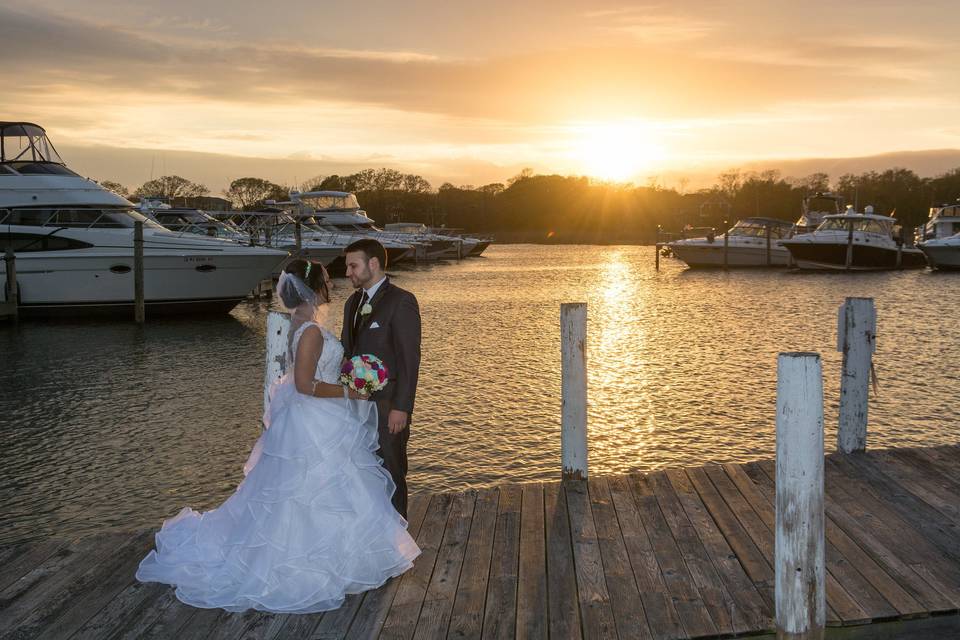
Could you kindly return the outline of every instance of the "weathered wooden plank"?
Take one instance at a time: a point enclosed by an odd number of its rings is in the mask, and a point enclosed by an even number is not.
[[[74,596],[85,591],[93,578],[88,573],[99,567],[122,547],[130,543],[129,534],[109,534],[98,536],[91,536],[76,543],[75,552],[56,572],[33,586],[28,591],[19,594],[9,607],[5,609],[3,617],[0,621],[0,634],[15,628],[22,637],[31,637],[47,621],[60,614]]]
[[[924,607],[911,596],[845,533],[837,524],[828,517],[825,521],[825,533],[828,545],[828,569],[832,568],[833,554],[839,554],[854,566],[859,573],[891,604],[898,615],[914,616],[924,612]],[[765,513],[765,507],[772,511],[773,500],[767,497],[750,477],[741,465],[728,464],[723,466],[726,473],[759,514]],[[875,610],[870,612],[873,617],[883,617]]]
[[[665,582],[653,547],[645,528],[632,491],[625,476],[617,476],[609,480],[611,498],[615,508],[635,581],[639,590],[649,628],[653,638],[660,640],[687,637],[673,603],[673,599]]]
[[[218,623],[210,629],[203,640],[237,640],[245,634],[247,630],[257,625],[262,618],[267,615],[274,615],[254,610],[249,610],[242,612],[223,612],[217,617]]]
[[[930,573],[924,566],[924,562],[930,558],[928,551],[932,549],[938,559],[943,557],[897,516],[887,511],[885,506],[859,491],[854,495],[848,492],[841,474],[832,467],[831,457],[827,457],[825,471],[827,475],[826,509],[828,517],[888,572],[897,576],[899,583],[931,611],[951,611],[956,607],[946,594],[956,590],[949,586],[950,581]],[[749,469],[758,471],[772,484],[772,463],[763,462],[750,465]],[[870,508],[864,506],[864,497]]]
[[[227,625],[233,626],[230,620],[240,615],[219,609],[201,609],[192,615],[187,623],[181,627],[176,636],[176,640],[206,640],[211,636],[215,634],[217,630]]]
[[[362,601],[349,631],[350,638],[359,638],[370,639],[378,637],[385,621],[402,580],[402,576],[394,578],[377,590],[366,593]],[[410,497],[408,512],[408,533],[419,542],[419,536],[426,513],[432,498],[430,494],[415,494]],[[286,626],[297,624],[296,620],[290,620]],[[299,637],[291,632],[290,637]],[[284,638],[288,628],[284,627]]]
[[[568,638],[572,640],[578,640],[582,637],[579,613],[579,607],[568,512],[565,492],[560,483],[554,482],[544,485],[544,499],[547,573],[549,577],[547,588],[549,616],[549,634],[551,638]]]
[[[398,589],[383,626],[380,637],[386,639],[407,639],[412,638],[424,599],[434,568],[453,498],[453,494],[445,493],[434,496],[429,506],[417,540],[422,552],[416,561],[414,567],[402,576]]]
[[[45,638],[70,637],[88,620],[103,608],[119,593],[133,581],[138,563],[147,553],[153,542],[152,532],[143,531],[134,535],[101,564],[80,578],[88,587],[70,599],[64,611],[55,617],[51,616],[37,626],[37,635]],[[20,631],[24,631],[26,625],[22,624]]]
[[[836,551],[827,543],[825,563],[827,571],[825,578],[825,585],[827,604],[826,618],[828,626],[863,624],[869,622],[872,618],[870,614],[845,587],[831,569],[838,569],[842,575],[847,569],[845,563],[840,565],[835,564],[836,559]],[[768,502],[771,511],[767,512],[758,502],[757,507],[764,515],[765,520],[769,521],[775,517],[772,510],[776,500],[775,491],[775,463],[771,461],[769,472],[769,483],[767,487]],[[883,610],[883,618],[893,615],[889,608]],[[857,584],[863,584],[863,580],[859,579]]]
[[[686,469],[687,475],[702,501],[741,564],[768,606],[770,611],[774,611],[774,571],[772,567],[774,538],[773,531],[765,527],[766,532],[758,532],[758,540],[753,539],[745,529],[736,515],[728,506],[703,469]]]
[[[176,599],[174,590],[166,585],[154,584],[160,591],[160,595],[151,601],[127,622],[114,635],[113,640],[133,640],[141,638],[174,638],[180,627],[198,610],[181,603]]]
[[[915,496],[937,511],[955,524],[960,524],[960,485],[955,485],[941,476],[936,478],[930,476],[928,466],[918,466],[908,458],[904,458],[888,452],[881,451],[868,454],[871,461],[875,463],[880,471]]]
[[[160,598],[170,587],[156,583],[142,583],[134,579],[130,573],[131,583],[103,608],[80,627],[75,634],[71,636],[71,640],[99,640],[110,637],[116,633],[126,624],[138,617],[147,613],[149,605]]]
[[[881,498],[897,513],[907,520],[912,522],[923,533],[925,538],[938,547],[955,562],[960,561],[960,524],[954,522],[909,492],[901,485],[884,474],[882,470],[875,465],[871,465],[864,454],[835,457],[834,462],[848,477],[855,477],[861,480],[861,484],[876,497]]]
[[[447,638],[469,638],[475,640],[481,638],[487,588],[496,523],[499,491],[495,488],[480,490],[477,496],[473,517],[457,590]]]
[[[662,513],[658,502],[646,477],[634,475],[630,477],[630,482],[641,519],[649,537],[664,579],[672,597],[674,606],[686,632],[690,637],[716,635],[717,631],[710,615],[683,560],[682,554]]]
[[[830,536],[826,536],[825,567],[828,572],[825,578],[828,602],[838,616],[846,623],[863,623],[873,619],[886,619],[898,616],[896,610],[850,563],[837,547]],[[774,518],[773,508],[775,501],[771,482],[769,500],[763,497],[758,488],[748,479],[737,484],[725,469],[722,479],[716,471],[708,470],[708,474],[714,482],[715,486],[724,486],[722,493],[725,497],[734,491],[738,492],[761,518],[766,523]],[[825,532],[832,530],[833,524],[826,518],[824,524]]]
[[[851,476],[844,473],[835,456],[828,456],[826,461],[828,478],[837,490],[836,496],[845,510],[855,517],[863,529],[883,535],[889,548],[941,594],[952,602],[957,600],[960,581],[960,567],[921,532],[921,528],[912,519],[902,517],[887,501],[875,495],[858,475]]]
[[[665,472],[653,472],[647,476],[668,525],[701,597],[710,614],[718,633],[722,635],[731,635],[741,633],[749,628],[742,614],[736,606],[732,597],[727,591],[696,531],[686,514]]]
[[[571,528],[571,538],[584,638],[617,638],[617,632],[605,580],[599,544],[586,481],[572,481],[563,484],[566,495]]]
[[[516,639],[546,639],[548,635],[548,612],[546,578],[545,536],[543,486],[539,483],[523,484],[522,494],[518,589]]]
[[[83,562],[85,554],[95,548],[98,543],[97,537],[87,537],[72,544],[65,544],[17,579],[6,586],[0,593],[0,611],[4,611],[4,619],[9,619],[16,615],[16,611],[29,608],[30,602],[23,602],[22,598],[27,598],[33,602],[37,602],[44,597],[33,594],[46,588],[43,582],[51,580],[63,569],[73,563]],[[0,620],[0,631],[5,627]]]
[[[345,638],[365,596],[367,592],[356,594],[351,594],[346,597],[343,604],[337,609],[326,612],[309,636],[310,640],[337,640]]]
[[[419,617],[414,637],[421,640],[430,640],[446,637],[451,616],[474,512],[476,497],[476,491],[468,491],[457,494],[452,505],[435,566]]]
[[[606,584],[608,590],[617,632],[620,638],[652,638],[646,619],[641,598],[632,569],[616,511],[611,498],[608,482],[605,478],[592,477],[588,483],[592,509],[597,532]]]
[[[31,543],[16,548],[17,555],[0,566],[0,590],[4,590],[24,576],[39,567],[55,554],[69,555],[73,553],[69,541],[60,539],[39,543]]]
[[[518,590],[520,526],[522,491],[520,485],[503,485],[500,489],[496,527],[490,572],[487,589],[487,595],[482,634],[482,638],[512,638],[516,628],[516,603]]]
[[[743,619],[743,629],[738,631],[773,631],[773,612],[743,568],[733,551],[711,517],[686,473],[681,469],[673,469],[666,472],[677,498],[718,572],[732,598],[732,619]]]

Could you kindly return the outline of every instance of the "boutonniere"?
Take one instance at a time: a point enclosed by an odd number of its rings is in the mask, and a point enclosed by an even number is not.
[[[372,311],[372,307],[369,303],[365,303],[362,307],[360,311],[361,316],[365,316],[371,313]]]

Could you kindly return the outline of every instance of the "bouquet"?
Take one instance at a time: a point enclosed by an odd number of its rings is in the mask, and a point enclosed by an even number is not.
[[[381,390],[386,386],[388,379],[388,372],[386,366],[380,359],[373,355],[358,355],[345,362],[341,367],[340,382],[358,393],[368,395]]]

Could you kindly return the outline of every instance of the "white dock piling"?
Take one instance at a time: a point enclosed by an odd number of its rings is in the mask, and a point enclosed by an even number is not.
[[[821,363],[819,353],[780,353],[778,360],[776,434],[776,489],[775,590],[777,640],[821,640],[824,636],[826,604],[825,593],[823,404]]]
[[[264,384],[264,412],[269,407],[269,392],[271,385],[285,373],[288,335],[290,320],[289,314],[277,311],[270,311],[267,318],[266,337],[266,366]]]
[[[587,439],[587,368],[586,347],[587,303],[566,303],[561,305],[562,398],[561,444],[562,476],[564,480],[582,480],[587,478],[587,462],[588,458]]]
[[[876,313],[873,298],[846,298],[838,313],[837,350],[843,353],[837,446],[838,451],[845,453],[866,450],[868,413],[868,394],[872,357],[876,347]]]

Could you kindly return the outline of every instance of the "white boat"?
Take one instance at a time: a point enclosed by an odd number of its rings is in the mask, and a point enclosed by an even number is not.
[[[288,212],[281,209],[271,209],[262,211],[225,211],[215,212],[216,218],[238,229],[250,244],[259,244],[291,252],[291,258],[298,257],[318,262],[328,266],[343,255],[343,250],[354,238],[319,232],[304,223],[300,225],[300,246],[298,251],[297,244],[297,222]]]
[[[954,235],[944,238],[939,238],[926,241],[920,244],[919,247],[925,255],[931,267],[937,269],[960,269],[960,232]]]
[[[59,156],[41,126],[24,122],[0,122],[0,249],[12,245],[16,258],[17,294],[21,315],[79,315],[120,313],[132,315],[134,298],[134,228],[137,221],[144,223],[144,283],[147,314],[194,312],[228,312],[265,278],[288,253],[267,248],[243,246],[235,242],[188,233],[173,233],[135,211],[132,203],[71,171]]]
[[[960,269],[960,203],[954,203],[930,208],[927,222],[916,230],[915,238],[920,249],[924,252],[931,267],[935,269]]]
[[[812,232],[822,223],[826,216],[843,214],[846,210],[843,196],[829,192],[817,192],[803,197],[801,205],[801,215],[795,225],[794,235]]]
[[[766,267],[773,266],[782,267],[789,265],[790,253],[781,245],[781,240],[790,236],[794,225],[790,222],[772,218],[752,217],[740,221],[727,232],[726,263],[728,267]],[[724,239],[722,235],[718,236],[708,234],[707,236],[678,240],[666,244],[674,255],[692,268],[717,267],[724,267]]]
[[[790,252],[795,263],[802,269],[870,271],[906,268],[923,268],[927,264],[923,252],[913,246],[906,246],[894,238],[896,218],[874,214],[872,207],[867,206],[864,213],[855,212],[849,204],[847,211],[842,214],[825,216],[824,220],[813,232],[797,235],[781,242]]]
[[[355,195],[351,193],[334,191],[311,191],[307,192],[291,191],[290,201],[276,204],[289,207],[290,213],[313,231],[341,238],[349,238],[347,244],[361,238],[374,237],[386,248],[388,265],[394,265],[415,256],[415,248],[412,242],[407,239],[392,237],[376,227],[374,220],[368,217],[360,207]],[[343,261],[342,256],[331,265],[335,272],[340,272]]]
[[[931,240],[948,238],[960,232],[960,202],[930,208],[927,222],[916,230],[915,237],[917,244]]]

